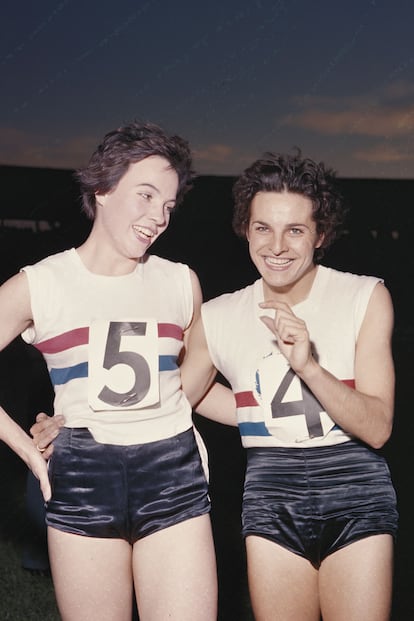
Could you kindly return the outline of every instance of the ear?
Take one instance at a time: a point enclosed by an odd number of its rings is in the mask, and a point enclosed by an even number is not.
[[[321,233],[314,247],[316,249],[321,247],[324,241],[325,237],[325,233]]]
[[[102,194],[98,191],[96,192],[95,193],[95,200],[96,206],[104,206],[106,202],[107,196],[107,194]]]

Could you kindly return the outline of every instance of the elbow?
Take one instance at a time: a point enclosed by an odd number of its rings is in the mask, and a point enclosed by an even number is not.
[[[383,425],[382,429],[377,431],[370,439],[368,443],[373,449],[378,450],[382,448],[387,443],[391,436],[392,432],[392,423],[387,423]]]
[[[394,406],[393,402],[377,400],[374,407],[371,411],[367,421],[366,434],[365,442],[375,450],[382,449],[384,445],[388,442],[391,436],[393,428]]]
[[[368,442],[369,446],[375,450],[378,450],[382,448],[386,443],[388,439],[385,439],[379,438],[377,439],[373,440],[375,441]]]

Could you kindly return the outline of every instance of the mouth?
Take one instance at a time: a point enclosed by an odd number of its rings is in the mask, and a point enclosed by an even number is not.
[[[272,257],[266,256],[265,255],[264,260],[265,264],[269,267],[273,269],[282,269],[287,267],[293,263],[293,259]]]
[[[147,241],[151,241],[154,237],[155,236],[155,232],[149,228],[138,225],[133,225],[132,227],[135,234],[137,238],[143,238]]]

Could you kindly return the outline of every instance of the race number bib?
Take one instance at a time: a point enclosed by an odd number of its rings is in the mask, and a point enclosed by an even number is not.
[[[325,411],[320,403],[302,380],[296,375],[280,352],[274,352],[262,359],[256,374],[256,396],[263,409],[265,423],[272,435],[285,442],[300,442],[314,438],[324,437],[331,430],[335,424]]]
[[[90,407],[94,410],[120,410],[144,408],[159,403],[159,370],[158,347],[158,326],[154,318],[136,321],[118,321],[96,320],[91,324],[89,332],[88,399]]]

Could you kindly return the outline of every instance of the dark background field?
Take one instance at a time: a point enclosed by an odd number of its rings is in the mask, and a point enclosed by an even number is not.
[[[414,542],[411,536],[411,494],[414,466],[413,436],[414,426],[410,403],[411,385],[413,377],[414,321],[414,297],[412,291],[414,281],[413,226],[414,181],[354,179],[339,179],[343,194],[350,207],[346,233],[325,258],[324,263],[341,269],[383,277],[393,296],[396,315],[394,339],[394,354],[397,376],[396,405],[394,432],[384,451],[388,459],[399,499],[400,529],[396,551],[393,621],[411,621],[414,617],[414,570],[413,566]],[[70,171],[0,166],[0,177],[2,192],[0,203],[0,283],[24,265],[52,253],[80,243],[88,233],[89,224],[81,213],[77,186]],[[206,299],[245,286],[256,277],[243,243],[234,236],[231,229],[231,177],[198,177],[193,189],[175,215],[169,229],[155,245],[153,251],[168,258],[188,263],[198,273]],[[237,431],[197,418],[196,422],[205,438],[210,453],[212,514],[217,549],[220,586],[220,620],[227,621],[250,619],[245,581],[243,548],[239,536],[239,515],[244,459]],[[35,352],[18,339],[0,354],[0,400],[27,430],[37,410],[51,410],[50,388],[43,364]],[[19,553],[31,531],[24,506],[26,470],[9,449],[0,443],[0,532],[1,542]],[[27,614],[7,616],[0,606],[0,619],[27,619]],[[26,228],[14,228],[16,220],[26,223]]]

